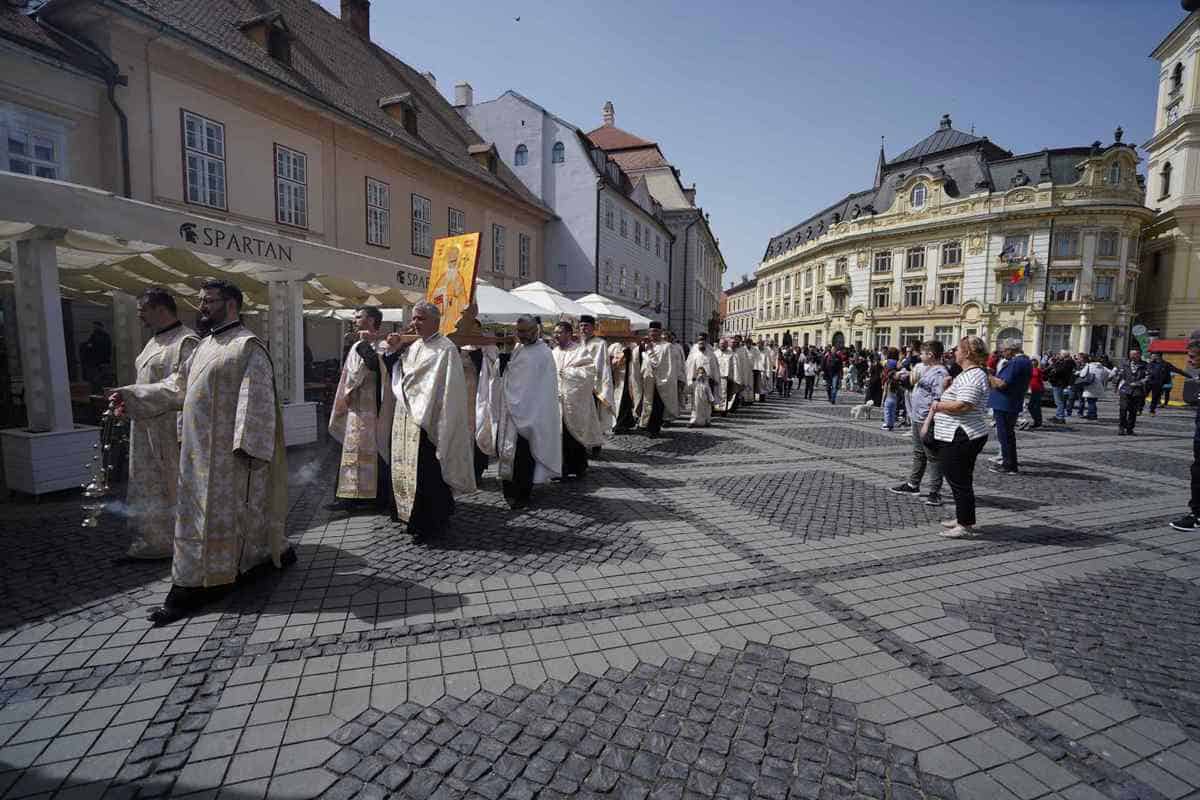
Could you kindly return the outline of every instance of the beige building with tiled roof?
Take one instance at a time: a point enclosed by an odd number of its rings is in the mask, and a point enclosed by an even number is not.
[[[365,0],[343,0],[341,20],[310,0],[273,0],[267,5],[251,0],[49,0],[34,19],[9,13],[1,19],[0,77],[0,100],[10,127],[56,145],[42,152],[61,164],[58,176],[168,207],[189,210],[428,269],[433,239],[455,232],[482,232],[481,276],[504,288],[543,278],[541,253],[543,224],[555,216],[516,177],[438,92],[432,75],[422,75],[370,39],[370,4]],[[83,72],[75,63],[97,65],[82,82],[64,76]],[[21,51],[33,47],[47,56],[32,62]],[[113,101],[105,97],[111,80]]]

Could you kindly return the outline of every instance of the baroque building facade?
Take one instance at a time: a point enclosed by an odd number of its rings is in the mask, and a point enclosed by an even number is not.
[[[880,150],[873,187],[851,194],[771,239],[757,271],[755,331],[780,342],[787,333],[797,345],[859,345],[874,349],[935,338],[950,346],[962,335],[977,334],[989,339],[1021,338],[1028,353],[1066,350],[1117,354],[1126,343],[1136,294],[1139,232],[1153,212],[1145,208],[1136,152],[1117,129],[1113,144],[1051,149],[1016,156],[982,137],[955,130],[946,114],[934,132],[889,161]]]
[[[1160,64],[1154,134],[1144,146],[1147,152],[1148,202],[1157,213],[1143,233],[1141,270],[1146,279],[1140,283],[1136,320],[1153,335],[1165,338],[1182,338],[1200,326],[1200,11],[1192,10],[1200,3],[1183,3],[1188,15],[1164,39],[1150,55]]]

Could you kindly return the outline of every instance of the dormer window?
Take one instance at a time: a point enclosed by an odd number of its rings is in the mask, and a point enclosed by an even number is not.
[[[1184,67],[1183,67],[1182,63],[1177,63],[1172,71],[1171,82],[1171,93],[1174,94],[1180,92],[1182,88]]]
[[[912,208],[917,209],[921,208],[925,205],[927,196],[926,188],[923,183],[919,183],[910,191],[910,203]]]
[[[379,107],[394,119],[401,122],[402,127],[411,135],[416,136],[418,132],[418,112],[411,93],[407,93],[380,98],[378,102]]]
[[[291,65],[291,52],[290,45],[291,37],[287,30],[281,26],[272,26],[267,35],[267,47],[269,55],[274,59],[286,65]]]
[[[1116,186],[1120,184],[1121,180],[1121,166],[1119,160],[1115,160],[1109,165],[1106,176],[1106,181],[1109,185]]]
[[[280,12],[272,11],[242,21],[239,26],[243,33],[263,47],[274,60],[286,65],[291,66],[291,34]]]

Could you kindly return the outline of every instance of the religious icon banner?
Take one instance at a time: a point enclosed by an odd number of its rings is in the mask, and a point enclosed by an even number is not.
[[[479,254],[480,234],[476,232],[450,237],[440,238],[435,241],[426,300],[437,306],[441,312],[440,332],[447,335],[454,332],[464,311],[473,299]]]

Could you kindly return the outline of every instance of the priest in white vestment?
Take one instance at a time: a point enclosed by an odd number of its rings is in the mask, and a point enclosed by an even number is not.
[[[612,377],[613,400],[615,416],[612,421],[612,430],[614,434],[627,433],[635,428],[639,417],[642,398],[640,375],[641,371],[640,348],[633,341],[618,341],[608,345],[608,359]]]
[[[455,344],[439,332],[440,312],[436,305],[423,301],[414,305],[409,333],[418,336],[414,342],[399,334],[388,334],[385,360],[395,404],[392,424],[390,471],[398,521],[405,523],[407,532],[416,538],[434,537],[443,532],[456,505],[455,497],[476,491],[471,426],[467,412],[467,391],[461,356]]]
[[[645,430],[650,438],[658,438],[664,419],[672,419],[679,415],[679,399],[678,384],[683,373],[683,364],[678,361],[672,345],[662,337],[662,324],[654,320],[650,325],[649,340],[641,345],[642,410],[638,428]]]
[[[760,387],[761,397],[765,400],[766,396],[774,391],[777,357],[777,351],[773,344],[770,340],[760,339],[759,345],[761,354],[762,380]]]
[[[177,509],[173,544],[172,587],[162,606],[149,614],[156,626],[176,621],[227,592],[242,575],[272,563],[277,568],[296,560],[283,535],[287,513],[287,475],[281,407],[277,396],[272,363],[265,344],[239,321],[243,293],[228,280],[206,280],[200,302],[200,324],[211,331],[181,368],[161,382],[126,386],[115,390],[111,397],[119,413],[140,421],[173,411],[183,410]]]
[[[692,398],[692,408],[689,427],[707,427],[710,423],[720,375],[720,368],[716,354],[708,344],[707,335],[702,332],[687,359],[685,374]]]
[[[719,342],[719,348],[716,354],[719,367],[718,396],[716,407],[726,416],[737,409],[738,403],[738,393],[741,387],[733,380],[735,359],[729,338],[722,338]]]
[[[613,375],[609,360],[607,342],[602,338],[595,335],[595,317],[591,315],[580,315],[580,343],[583,348],[595,361],[596,375],[594,390],[594,402],[601,432],[609,432],[613,428],[616,413],[613,383]],[[601,445],[597,444],[592,450],[592,456],[599,456]]]
[[[338,385],[335,391],[328,429],[332,438],[342,446],[334,503],[329,506],[329,510],[349,510],[363,505],[394,514],[389,470],[391,417],[394,406],[391,393],[383,390],[387,382],[382,356],[386,349],[380,332],[383,316],[379,307],[367,305],[355,310],[355,342],[346,354]]]
[[[556,345],[552,352],[557,369],[558,395],[562,416],[562,477],[584,478],[587,470],[589,450],[598,447],[602,439],[599,419],[595,412],[596,361],[593,355],[576,339],[572,324],[565,320],[558,322],[555,332]]]
[[[179,471],[180,437],[180,418],[176,410],[131,422],[129,436],[129,462],[127,495],[128,525],[132,540],[126,554],[119,562],[167,559],[172,558]],[[200,342],[197,334],[178,320],[176,300],[165,288],[154,287],[144,291],[138,300],[138,314],[143,324],[154,332],[135,361],[137,384],[153,383],[168,377],[183,365]]]
[[[670,344],[673,352],[674,361],[680,368],[677,378],[677,384],[678,408],[682,410],[689,400],[684,373],[684,367],[687,357],[687,352],[682,344],[677,341],[673,331],[667,331],[665,335],[667,340]]]
[[[534,485],[544,483],[562,474],[562,415],[558,395],[558,383],[555,359],[540,337],[539,325],[533,317],[521,316],[516,323],[517,344],[509,358],[501,381],[496,442],[503,493],[510,507],[517,511],[528,506]]]
[[[736,336],[734,340],[734,352],[737,364],[737,372],[742,378],[738,381],[741,386],[740,403],[746,405],[753,405],[756,399],[755,387],[754,358],[752,344],[749,339],[744,339],[740,336]]]

